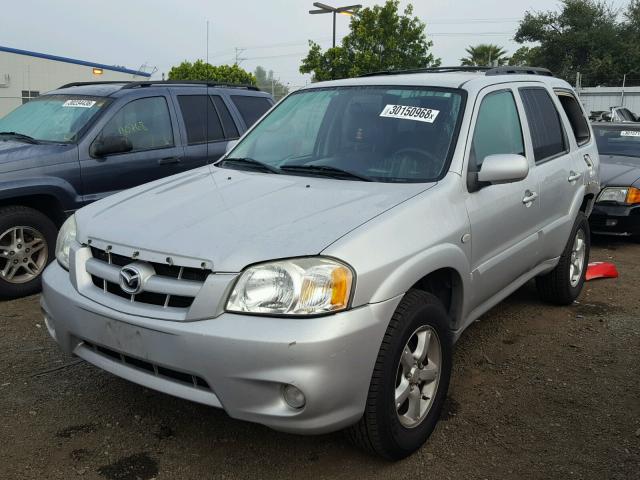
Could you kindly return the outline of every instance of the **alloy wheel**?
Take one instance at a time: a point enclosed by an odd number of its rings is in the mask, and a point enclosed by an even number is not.
[[[48,248],[46,240],[43,234],[34,228],[26,226],[14,226],[0,235],[0,278],[12,284],[20,284],[28,282],[36,278],[40,275],[47,264],[48,256]]]
[[[424,325],[419,328],[411,335],[404,348],[397,369],[395,395],[394,401],[397,415],[401,424],[408,428],[415,428],[424,420],[431,408],[437,391],[440,378],[440,369],[442,365],[442,349],[437,332],[430,326]]]

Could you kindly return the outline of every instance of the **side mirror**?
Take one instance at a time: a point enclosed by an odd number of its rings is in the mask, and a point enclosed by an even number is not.
[[[527,177],[529,170],[529,164],[527,159],[523,156],[515,154],[496,154],[485,157],[479,172],[477,174],[477,181],[481,183],[492,184],[508,183],[520,181]]]
[[[120,135],[112,135],[99,138],[93,143],[91,150],[92,155],[96,157],[104,157],[109,155],[129,152],[134,148],[131,142],[127,137]]]
[[[232,148],[236,147],[235,146],[238,142],[238,140],[231,140],[227,142],[227,143],[225,151],[225,154],[229,152]]]

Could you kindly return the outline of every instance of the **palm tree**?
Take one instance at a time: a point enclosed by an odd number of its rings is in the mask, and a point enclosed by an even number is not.
[[[481,44],[474,46],[469,46],[466,50],[468,56],[461,59],[461,64],[465,66],[498,66],[506,64],[509,59],[505,56],[507,52],[500,46],[492,44]]]

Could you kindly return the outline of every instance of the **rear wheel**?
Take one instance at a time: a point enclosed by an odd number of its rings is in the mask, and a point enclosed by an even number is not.
[[[41,275],[44,269],[54,256],[57,230],[53,222],[39,211],[24,206],[8,206],[0,209],[0,298],[16,298],[39,292],[41,285]]]
[[[558,265],[549,273],[536,278],[536,285],[541,298],[545,301],[559,305],[567,305],[572,303],[579,295],[584,284],[590,251],[590,234],[589,225],[586,217],[581,211],[576,220],[570,238],[560,258]]]
[[[402,300],[392,318],[382,343],[371,380],[365,411],[361,420],[346,432],[355,444],[371,452],[391,460],[396,460],[406,457],[422,446],[433,430],[438,420],[448,388],[452,362],[452,344],[448,316],[440,301],[435,296],[422,291],[410,290]]]

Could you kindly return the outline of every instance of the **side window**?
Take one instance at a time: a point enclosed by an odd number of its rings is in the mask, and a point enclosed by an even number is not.
[[[222,98],[218,95],[212,95],[211,97],[215,105],[217,111],[221,119],[226,139],[234,139],[239,137],[239,133],[235,124],[227,107]]]
[[[559,114],[548,92],[544,88],[536,87],[527,87],[519,89],[522,98],[532,140],[536,164],[556,156],[567,151],[564,132]]]
[[[471,152],[470,169],[477,171],[487,156],[494,154],[513,154],[524,155],[524,146],[521,125],[513,94],[508,89],[491,93],[484,97],[479,109],[474,132]]]
[[[179,95],[178,100],[187,131],[187,140],[189,145],[198,144],[225,139],[221,123],[210,99],[207,95]]]
[[[101,137],[114,136],[126,136],[131,142],[133,147],[132,151],[137,151],[169,147],[174,145],[171,119],[165,97],[149,97],[132,101],[120,109],[110,121],[106,124],[101,133]]]
[[[561,104],[568,118],[578,145],[582,145],[589,142],[590,138],[590,131],[587,121],[579,104],[578,101],[573,94],[565,91],[556,91]]]
[[[248,128],[254,124],[266,111],[270,109],[272,105],[267,98],[263,97],[234,95],[230,97],[238,109]]]

